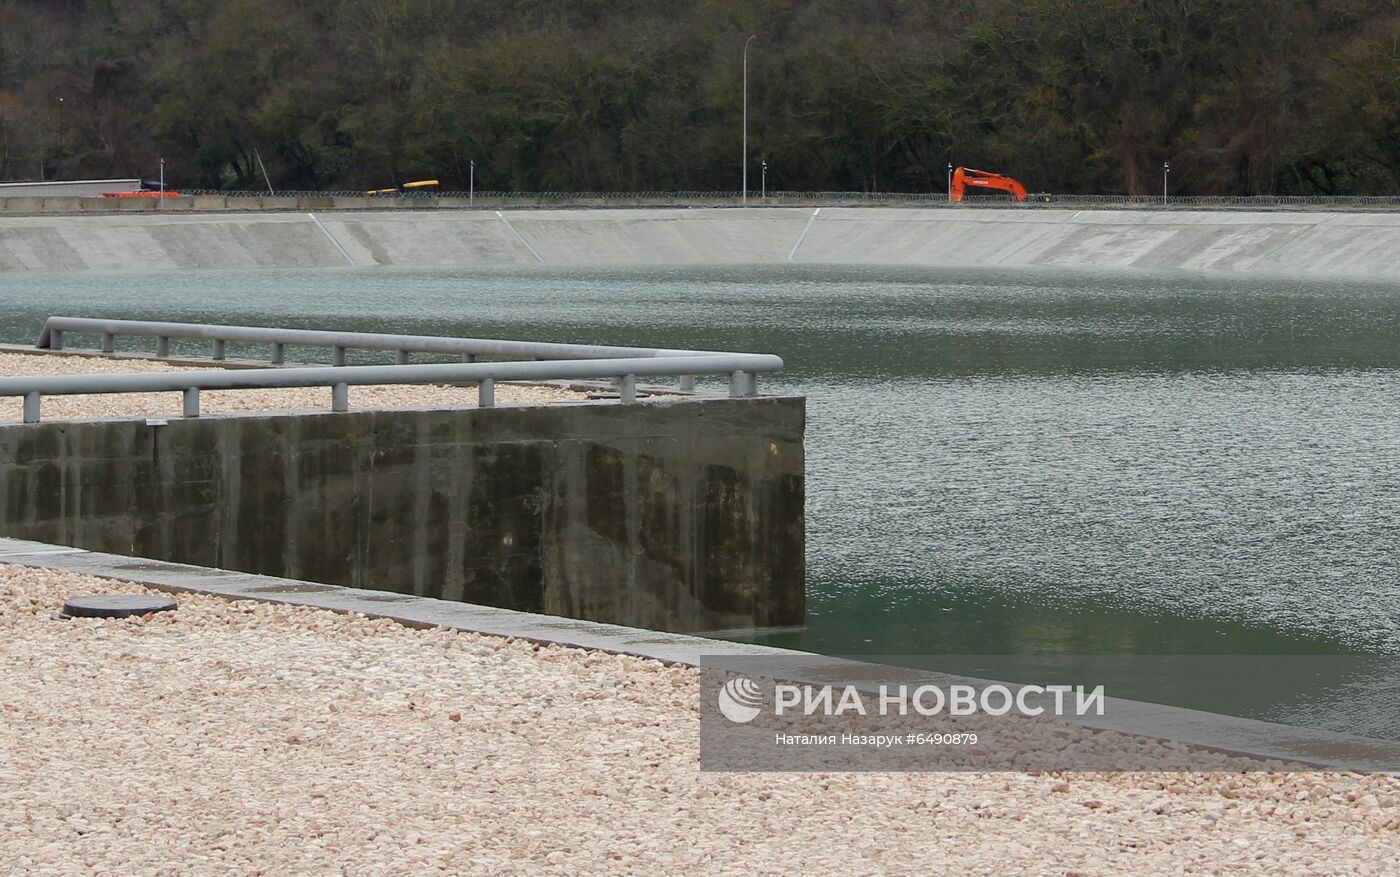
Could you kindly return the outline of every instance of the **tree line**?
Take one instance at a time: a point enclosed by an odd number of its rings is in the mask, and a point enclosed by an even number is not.
[[[1160,191],[1166,161],[1174,194],[1400,194],[1400,0],[877,0],[0,0],[0,180],[155,176],[161,157],[172,185],[213,189],[265,189],[263,169],[276,189],[369,189],[430,177],[464,190],[473,164],[476,188],[521,191],[737,190],[740,176],[741,50],[747,38],[750,183],[767,160],[770,189],[943,192],[949,163],[1009,173],[1035,191],[1136,194]]]

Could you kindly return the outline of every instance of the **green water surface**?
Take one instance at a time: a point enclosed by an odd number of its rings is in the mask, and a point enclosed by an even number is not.
[[[526,268],[383,269],[127,274],[0,275],[0,338],[30,342],[49,313],[773,352],[785,357],[789,368],[762,388],[808,398],[808,629],[761,637],[775,644],[845,654],[1175,654],[1400,651],[1400,286],[1185,276],[1041,274],[799,266],[680,268]]]

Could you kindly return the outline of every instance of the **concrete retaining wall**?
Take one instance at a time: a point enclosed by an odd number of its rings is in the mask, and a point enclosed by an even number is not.
[[[173,419],[161,426],[138,420],[55,422],[0,427],[0,534],[114,553],[680,632],[803,624],[804,617],[803,400],[790,397],[627,406],[594,405]]]
[[[312,213],[147,213],[107,216],[0,216],[0,271],[103,271],[215,268],[510,264],[739,264],[796,262],[980,267],[1206,271],[1271,275],[1400,279],[1400,213],[1362,212],[1013,209],[969,206],[935,208],[747,208],[516,210],[389,210]]]
[[[37,200],[40,204],[51,203],[56,210],[61,204],[72,210],[80,203],[88,203],[94,200],[110,201],[112,199],[101,199],[102,193],[128,193],[140,191],[142,187],[140,179],[109,179],[103,180],[40,181],[0,183],[0,211],[14,199],[24,199],[32,203]]]

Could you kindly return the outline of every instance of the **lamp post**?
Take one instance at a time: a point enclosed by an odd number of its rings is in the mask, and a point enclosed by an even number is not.
[[[165,186],[165,160],[162,156],[159,161],[160,169],[160,173],[159,192],[160,196],[157,201],[157,210],[163,209]]]
[[[747,201],[747,51],[750,43],[758,36],[754,33],[745,41],[742,52],[743,68],[742,102],[743,106],[742,117],[742,177],[741,204],[746,205]]]
[[[1170,172],[1170,164],[1164,161],[1163,170],[1163,205],[1166,206],[1168,201],[1168,176]]]
[[[951,180],[953,172],[953,165],[949,162],[947,165],[947,200],[951,203],[952,199]]]
[[[469,164],[469,206],[474,206],[474,177],[475,161],[470,159]]]
[[[761,175],[761,196],[764,201],[766,201],[766,175],[768,167],[766,160],[762,160],[761,165],[762,172]]]

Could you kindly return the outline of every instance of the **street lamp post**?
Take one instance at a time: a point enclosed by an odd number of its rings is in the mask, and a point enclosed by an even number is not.
[[[768,167],[766,160],[762,160],[761,165],[762,169],[761,178],[761,187],[762,199],[766,202],[766,175]]]
[[[469,178],[469,206],[474,206],[474,177],[475,161],[470,159]]]
[[[742,98],[743,107],[742,128],[742,177],[741,204],[747,204],[747,52],[749,44],[758,36],[754,33],[745,41],[742,54],[743,64],[743,75]]]
[[[1164,161],[1163,170],[1163,203],[1165,207],[1168,202],[1168,176],[1170,172],[1170,164]]]
[[[165,186],[165,160],[162,156],[159,161],[160,167],[159,197],[157,201],[157,209],[163,209]]]
[[[947,200],[951,203],[952,199],[951,180],[953,172],[953,165],[949,162],[947,165]]]

